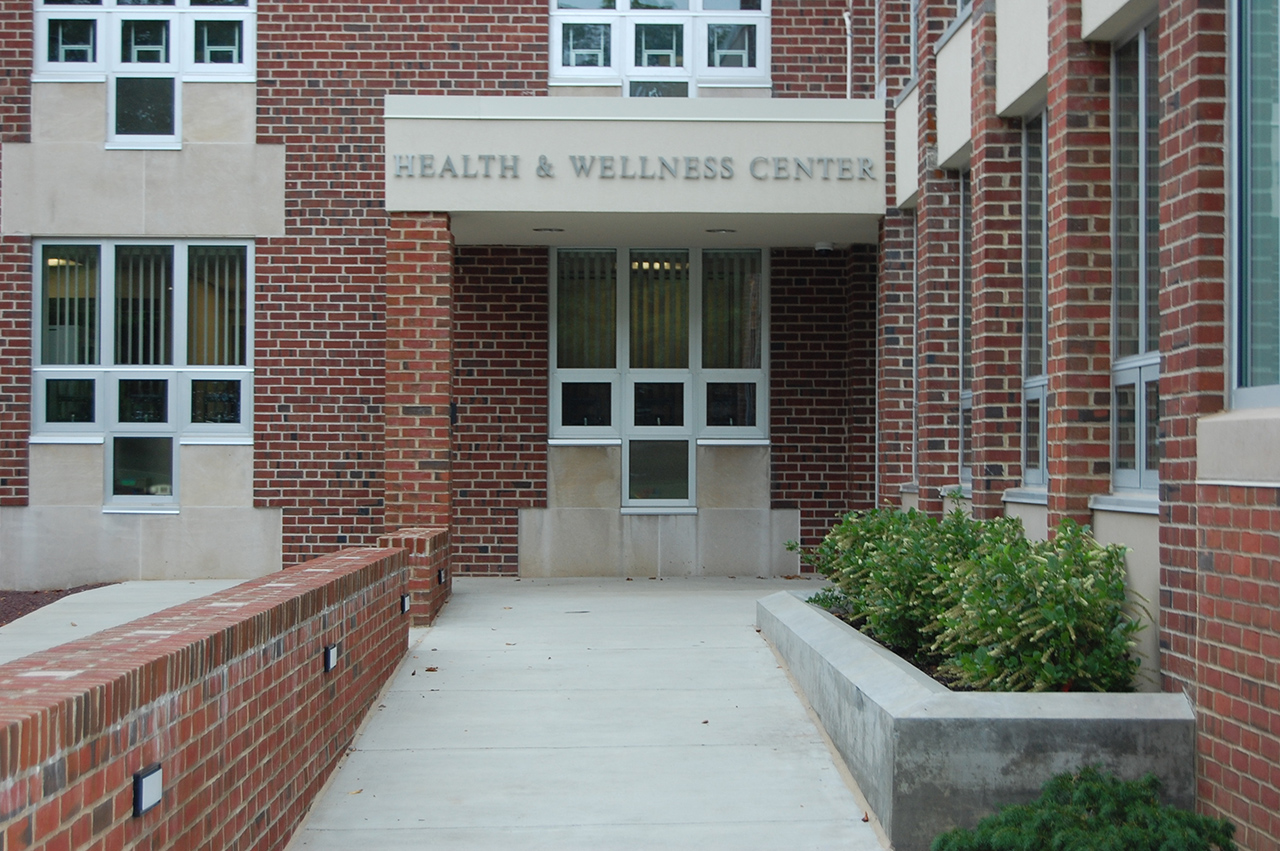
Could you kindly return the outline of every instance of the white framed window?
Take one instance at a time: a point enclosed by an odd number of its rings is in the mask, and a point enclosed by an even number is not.
[[[1237,62],[1234,72],[1237,115],[1234,123],[1236,192],[1235,229],[1235,342],[1233,404],[1239,406],[1280,406],[1280,8],[1263,0],[1237,0],[1235,41]]]
[[[1048,297],[1048,242],[1047,227],[1048,173],[1044,148],[1047,119],[1044,112],[1024,120],[1022,144],[1023,221],[1022,225],[1024,292],[1023,317],[1023,485],[1030,488],[1047,487],[1047,361],[1046,340]]]
[[[553,439],[622,443],[624,507],[685,507],[694,505],[697,441],[758,441],[767,438],[767,268],[762,250],[559,249],[552,253],[550,434]]]
[[[33,438],[46,441],[102,439],[106,456],[105,501],[112,506],[154,507],[178,504],[176,449],[183,442],[249,443],[252,439],[252,244],[226,241],[83,240],[38,240],[35,247],[35,312],[40,332],[35,336]]]
[[[182,84],[211,81],[254,82],[256,59],[253,0],[35,0],[34,81],[106,82],[107,91],[107,146],[118,148],[178,148],[181,143]]]
[[[1113,50],[1113,193],[1112,434],[1113,486],[1116,490],[1156,490],[1158,486],[1159,446],[1159,299],[1160,277],[1159,254],[1159,102],[1156,36],[1154,24]]]
[[[768,0],[549,0],[551,7],[551,85],[597,85],[620,86],[627,97],[694,97],[699,86],[767,88],[771,79],[771,38]]]

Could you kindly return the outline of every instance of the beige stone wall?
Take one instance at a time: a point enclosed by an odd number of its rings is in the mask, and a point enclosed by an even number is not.
[[[519,522],[520,573],[524,576],[778,576],[799,573],[799,558],[785,550],[785,542],[799,538],[799,511],[770,509],[768,446],[700,446],[697,450],[697,513],[631,514],[621,510],[621,446],[550,446],[548,452],[548,508],[521,510]]]
[[[26,508],[0,508],[0,587],[23,590],[64,587],[96,582],[147,579],[250,578],[281,569],[282,515],[278,509],[256,509],[252,503],[252,446],[180,446],[177,514],[138,511],[117,513],[104,509],[105,475],[103,444],[35,444],[31,446],[31,501]]]
[[[32,84],[32,143],[3,145],[6,189],[1,229],[3,233],[42,236],[246,237],[284,233],[284,145],[255,145],[256,86],[251,83],[183,83],[182,150],[106,150],[106,83],[43,82]]]
[[[1122,544],[1128,548],[1126,563],[1128,576],[1127,581],[1131,599],[1142,606],[1150,617],[1146,619],[1148,627],[1137,636],[1138,650],[1142,658],[1142,668],[1139,676],[1138,691],[1159,691],[1159,659],[1158,628],[1152,619],[1158,618],[1160,582],[1159,536],[1158,515],[1108,511],[1095,509],[1093,513],[1093,530],[1096,541],[1103,544]]]

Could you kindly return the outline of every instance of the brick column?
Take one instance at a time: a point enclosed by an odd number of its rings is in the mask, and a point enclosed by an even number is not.
[[[995,59],[996,47],[995,0],[975,0],[972,13],[973,55],[972,101],[973,105],[973,148],[971,158],[971,180],[973,199],[973,419],[973,511],[976,516],[988,518],[1003,515],[1002,493],[1021,482],[1022,299],[1021,121],[1001,119],[996,113]]]
[[[1179,690],[1195,681],[1196,600],[1199,546],[1196,481],[1196,425],[1199,417],[1221,411],[1225,404],[1225,306],[1227,177],[1223,140],[1228,137],[1227,17],[1221,4],[1178,0],[1162,14],[1159,41],[1162,115],[1161,124],[1161,352],[1162,454],[1159,473],[1161,485],[1162,645],[1165,649],[1161,662],[1168,689]]]
[[[385,522],[388,529],[424,526],[450,527],[451,517],[451,422],[453,238],[447,213],[392,214],[387,235]]]
[[[877,293],[877,451],[879,503],[901,504],[901,486],[915,482],[913,443],[914,439],[915,404],[914,372],[916,335],[914,290],[915,268],[915,218],[912,211],[891,210],[882,221],[880,231],[879,285]]]
[[[920,7],[918,76],[920,176],[919,200],[916,212],[916,318],[917,477],[920,509],[935,515],[947,509],[942,493],[959,485],[960,411],[959,311],[960,307],[960,174],[936,168],[936,75],[934,43],[955,16],[955,4],[937,0],[923,0]]]
[[[1050,529],[1066,516],[1085,523],[1090,521],[1089,496],[1110,490],[1110,327],[1111,307],[1110,45],[1085,42],[1080,39],[1080,0],[1051,0],[1049,12],[1048,130],[1047,149],[1049,179],[1048,220],[1049,261],[1047,351],[1048,384],[1047,427]]]
[[[915,211],[890,208],[881,222],[878,266],[876,359],[877,495],[879,504],[901,505],[901,487],[915,482],[914,452],[915,392]],[[905,0],[887,0],[881,3],[877,31],[881,46],[879,75],[885,82],[885,91],[891,98],[900,95],[909,77],[909,3]],[[898,132],[894,110],[888,110],[885,129],[886,144],[884,173],[886,198],[896,199],[895,137]],[[918,133],[918,124],[914,120],[900,132]],[[911,162],[900,167],[915,169],[919,165]]]

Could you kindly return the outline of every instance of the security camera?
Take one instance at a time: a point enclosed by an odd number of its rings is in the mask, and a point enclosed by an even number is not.
[[[815,243],[814,249],[819,256],[830,256],[834,251],[834,247],[833,243],[824,241]]]

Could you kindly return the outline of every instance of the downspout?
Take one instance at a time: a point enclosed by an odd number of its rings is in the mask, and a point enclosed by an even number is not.
[[[853,49],[854,45],[852,21],[852,11],[848,9],[843,12],[846,32],[846,99],[852,99],[853,95],[853,84],[852,80],[853,60]]]

